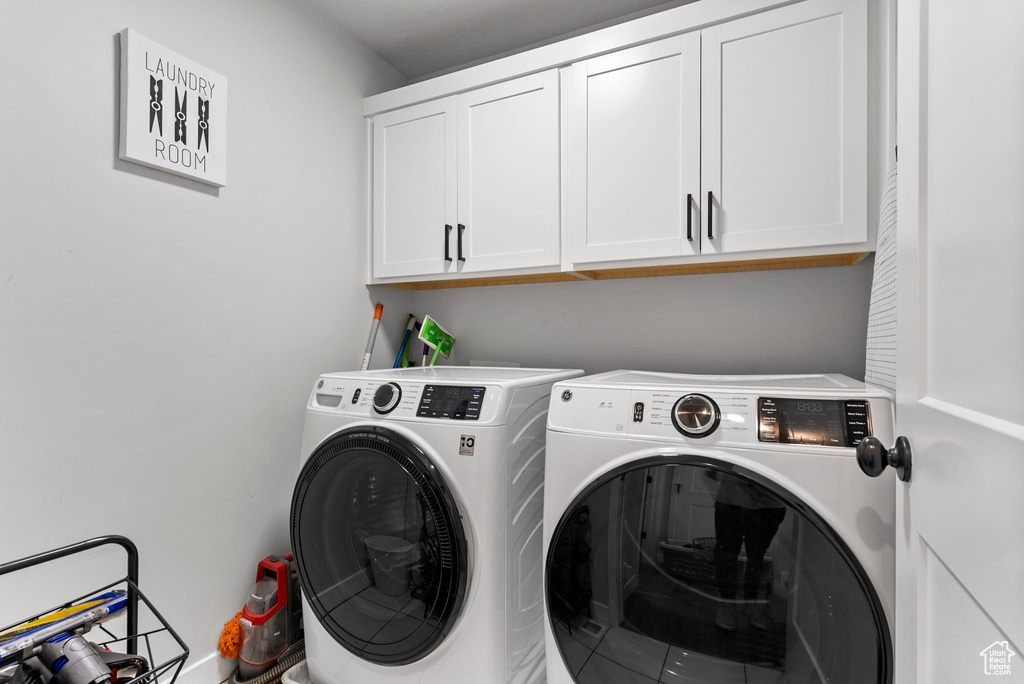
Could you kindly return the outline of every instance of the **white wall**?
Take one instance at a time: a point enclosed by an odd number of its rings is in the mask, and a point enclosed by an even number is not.
[[[843,373],[862,380],[864,374],[865,340],[872,261],[870,257],[855,266],[843,267],[546,284],[428,291],[414,293],[412,307],[420,314],[430,314],[457,336],[453,362],[464,363],[475,360],[520,362],[523,366],[579,367],[591,373],[623,368],[688,373]]]
[[[314,378],[321,371],[358,367],[376,295],[395,319],[384,331],[399,335],[410,295],[386,287],[369,294],[364,286],[365,136],[361,97],[404,84],[397,72],[306,4],[289,0],[185,0],[171,3],[148,0],[4,0],[0,10],[0,349],[0,562],[103,533],[123,533],[135,539],[141,549],[143,589],[187,640],[196,660],[214,650],[223,623],[240,609],[260,557],[288,549],[287,510],[296,472],[304,405]],[[117,160],[118,32],[128,26],[230,79],[228,185],[221,190]],[[0,625],[33,606],[45,573],[0,585]],[[390,365],[390,341],[384,337],[375,365]]]

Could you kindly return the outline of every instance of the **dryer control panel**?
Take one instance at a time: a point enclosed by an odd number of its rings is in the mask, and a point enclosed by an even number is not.
[[[758,441],[786,444],[807,444],[838,447],[855,447],[866,437],[871,435],[871,428],[869,402],[862,400],[845,400],[821,398],[792,398],[758,397]]]
[[[870,388],[735,387],[693,384],[689,385],[603,386],[582,381],[571,381],[554,387],[549,408],[549,429],[604,435],[618,435],[711,447],[722,446],[785,450],[796,448],[852,456],[856,446],[867,436],[878,437],[885,445],[892,442],[893,423],[892,402],[883,391]]]

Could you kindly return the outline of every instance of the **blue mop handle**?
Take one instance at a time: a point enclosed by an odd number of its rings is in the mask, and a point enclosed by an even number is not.
[[[400,348],[393,364],[393,368],[400,368],[402,357],[410,338],[416,322],[415,314],[409,314],[407,325]]]

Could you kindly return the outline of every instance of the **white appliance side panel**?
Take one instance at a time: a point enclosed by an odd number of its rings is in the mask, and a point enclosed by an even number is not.
[[[508,494],[505,516],[507,535],[505,566],[506,587],[505,601],[508,608],[505,618],[506,650],[505,656],[506,680],[509,684],[538,684],[544,681],[543,615],[544,611],[543,540],[546,425],[549,403],[550,385],[516,390],[512,398],[506,433],[507,440],[504,479]]]

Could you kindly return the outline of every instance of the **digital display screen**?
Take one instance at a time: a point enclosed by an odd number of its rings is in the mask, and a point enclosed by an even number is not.
[[[458,420],[478,420],[486,387],[432,385],[426,385],[420,400],[417,412],[418,417]]]
[[[856,446],[864,437],[871,434],[869,409],[867,401],[845,400],[772,398],[761,397],[758,401],[758,439],[763,442],[848,447]]]

